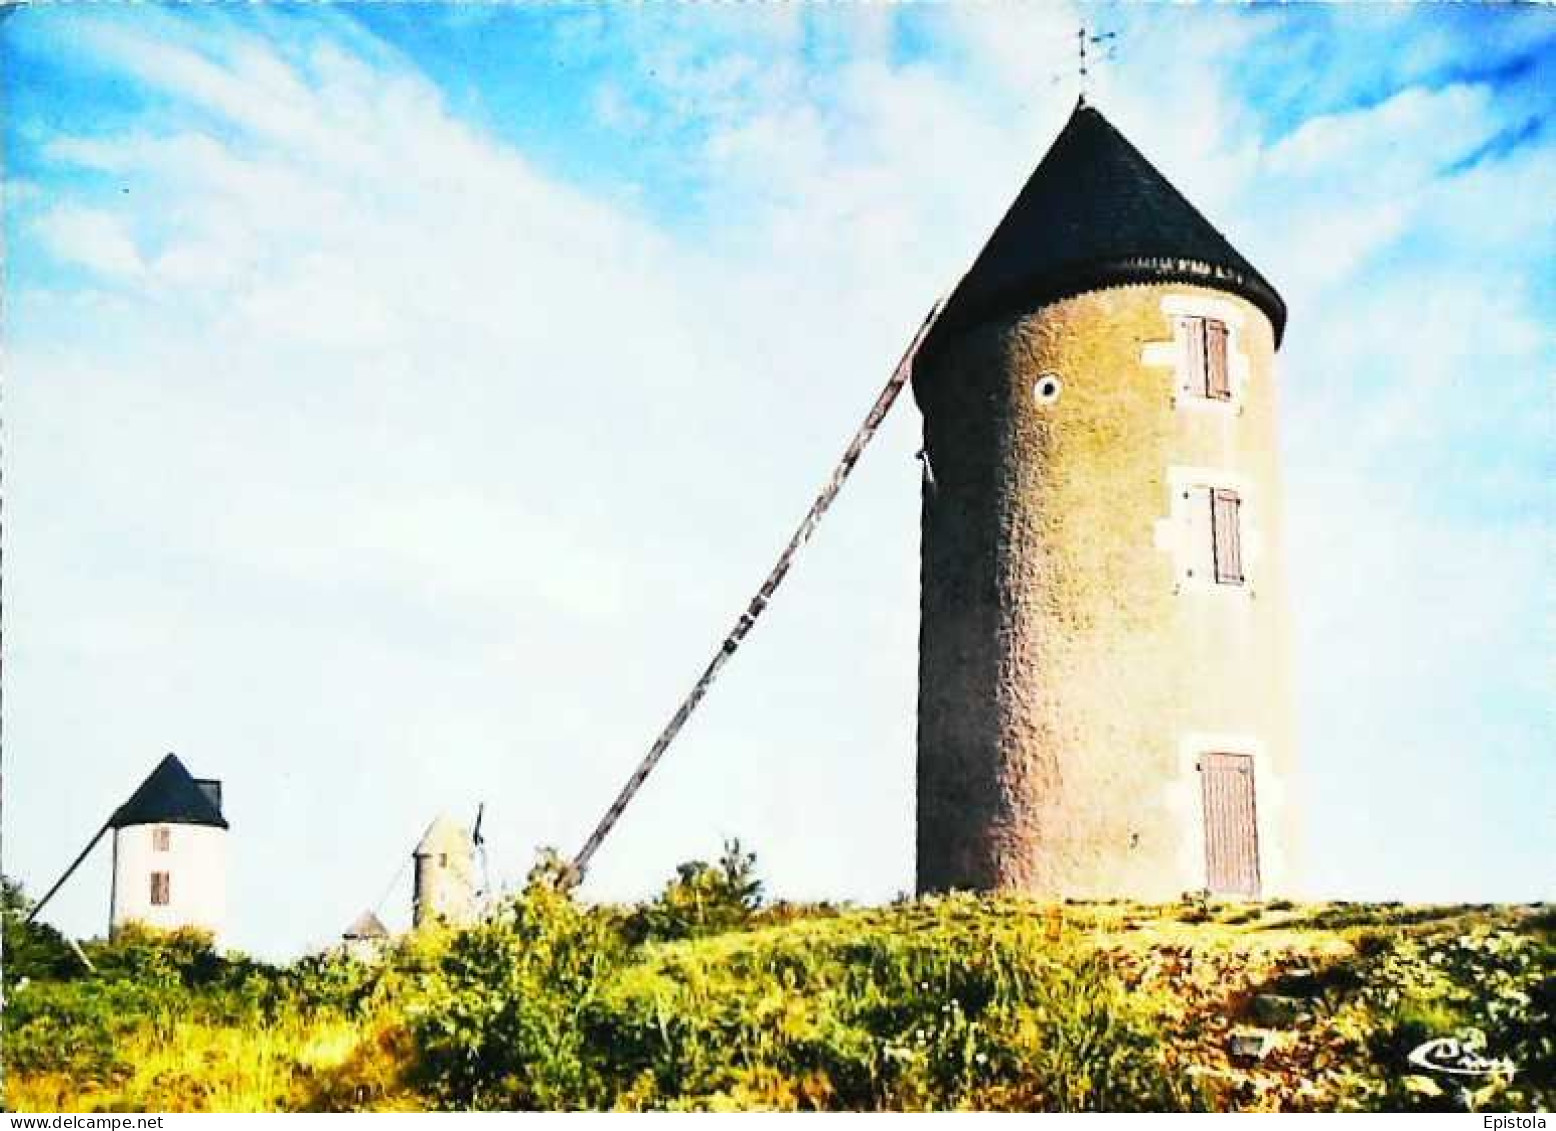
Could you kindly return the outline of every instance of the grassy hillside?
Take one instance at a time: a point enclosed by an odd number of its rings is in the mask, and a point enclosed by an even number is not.
[[[11,1110],[205,1110],[490,1108],[751,1109],[1490,1109],[1549,1110],[1556,1096],[1552,914],[1548,908],[1252,904],[1058,905],[956,896],[871,909],[758,907],[748,863],[735,855],[718,866],[687,865],[656,902],[632,908],[580,905],[540,876],[479,928],[405,938],[374,963],[319,956],[280,969],[214,953],[200,938],[138,935],[88,947],[98,971],[89,974],[48,932],[24,931],[8,916],[4,1053]],[[1406,1056],[1431,1037],[1452,1037],[1518,1070],[1461,1078],[1412,1066]]]

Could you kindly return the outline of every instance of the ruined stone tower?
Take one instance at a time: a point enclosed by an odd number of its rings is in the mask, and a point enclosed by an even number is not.
[[[472,923],[477,915],[477,886],[474,842],[470,832],[445,813],[435,818],[414,851],[413,924],[417,927],[440,923],[457,926]]]
[[[952,297],[915,365],[914,392],[923,414],[928,465],[922,508],[917,864],[918,889],[1013,889],[1051,897],[1169,899],[1191,890],[1252,897],[1289,888],[1292,878],[1292,743],[1276,435],[1275,355],[1286,311],[1274,289],[1097,110],[1080,103]]]

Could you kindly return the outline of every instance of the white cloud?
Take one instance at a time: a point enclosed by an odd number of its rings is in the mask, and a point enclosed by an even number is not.
[[[61,259],[112,279],[131,279],[141,274],[144,268],[141,256],[128,226],[120,217],[96,209],[66,206],[49,211],[38,223],[39,233],[52,252]]]
[[[1410,88],[1375,106],[1312,117],[1269,150],[1268,171],[1275,176],[1333,176],[1338,168],[1365,176],[1364,188],[1370,192],[1412,188],[1484,138],[1488,127],[1487,115],[1488,91],[1476,86],[1456,85],[1437,90]]]

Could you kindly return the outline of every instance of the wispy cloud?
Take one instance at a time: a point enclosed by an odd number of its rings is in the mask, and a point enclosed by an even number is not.
[[[67,208],[53,209],[41,219],[38,226],[43,241],[55,256],[67,263],[85,268],[106,280],[116,281],[138,277],[144,272],[144,263],[128,226],[117,215],[92,208]]]

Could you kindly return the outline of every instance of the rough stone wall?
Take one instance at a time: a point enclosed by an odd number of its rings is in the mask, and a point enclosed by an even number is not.
[[[414,860],[413,925],[417,927],[439,923],[454,925],[467,925],[476,919],[476,871],[473,853],[467,849],[426,854],[418,853]]]
[[[919,890],[1014,888],[1045,896],[1167,898],[1205,886],[1205,868],[1196,755],[1213,750],[1254,753],[1264,892],[1288,890],[1292,882],[1291,736],[1284,578],[1281,567],[1273,334],[1265,316],[1243,299],[1192,286],[1141,285],[1088,293],[964,335],[928,360],[915,379],[935,485],[923,497],[917,848]],[[1173,498],[1196,468],[1232,476],[1243,492],[1248,585],[1219,586],[1185,576]],[[1175,372],[1174,309],[1203,302],[1235,321],[1241,383],[1235,405],[1185,404]],[[1040,404],[1033,386],[1047,372],[1063,381],[1058,400]]]

